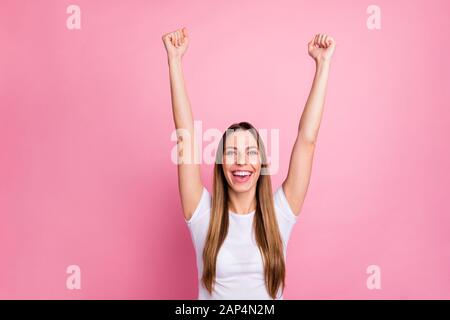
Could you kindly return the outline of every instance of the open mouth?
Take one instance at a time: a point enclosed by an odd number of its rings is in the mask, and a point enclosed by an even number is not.
[[[235,170],[237,171],[232,171],[233,181],[237,183],[244,183],[248,181],[252,175],[253,173],[252,171],[242,170]]]

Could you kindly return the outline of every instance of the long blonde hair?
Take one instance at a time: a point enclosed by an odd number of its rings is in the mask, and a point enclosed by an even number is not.
[[[228,184],[223,171],[223,157],[226,139],[230,132],[237,130],[249,130],[257,141],[260,155],[261,155],[261,168],[267,168],[267,159],[264,144],[257,130],[249,122],[240,122],[231,125],[222,136],[216,155],[216,160],[214,168],[213,187],[213,192],[211,210],[211,216],[209,227],[203,252],[203,267],[202,283],[211,295],[212,294],[216,273],[216,262],[219,251],[227,235],[229,223],[228,208]],[[269,174],[264,174],[259,176],[256,188],[256,208],[253,223],[255,237],[258,247],[263,259],[265,283],[268,293],[274,300],[280,287],[284,290],[285,284],[285,266],[283,245],[279,230],[274,208],[271,179]]]

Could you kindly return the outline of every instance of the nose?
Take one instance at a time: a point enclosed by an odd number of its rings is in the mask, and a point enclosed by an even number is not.
[[[243,154],[240,152],[238,152],[237,159],[237,164],[246,164],[245,154]]]

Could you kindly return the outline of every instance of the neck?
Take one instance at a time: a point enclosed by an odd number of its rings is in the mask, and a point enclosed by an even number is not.
[[[248,191],[244,192],[236,192],[230,188],[228,190],[229,199],[228,204],[228,209],[235,213],[240,214],[246,214],[256,210],[256,187],[254,187]]]

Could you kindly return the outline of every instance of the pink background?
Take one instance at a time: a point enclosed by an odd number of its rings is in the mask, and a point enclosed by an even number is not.
[[[450,185],[449,37],[449,1],[86,1],[33,1],[1,0],[0,11],[0,298],[113,299],[195,299],[197,295],[196,266],[190,236],[183,220],[177,186],[176,166],[171,162],[173,124],[170,101],[168,70],[161,34],[188,26],[192,40],[184,61],[186,79],[195,119],[203,121],[203,129],[215,128],[223,130],[234,121],[250,120],[257,128],[280,129],[281,147],[279,174],[273,176],[274,189],[284,179],[301,111],[308,95],[315,66],[307,54],[307,43],[316,32],[334,35],[338,45],[331,69],[327,99],[308,196],[288,247],[286,299],[337,298],[341,299],[450,298],[450,205],[447,198]],[[66,7],[73,3],[81,6],[82,30],[69,31],[66,27]],[[78,264],[82,271],[82,290],[66,289],[66,266]],[[366,9],[371,3],[381,6],[381,30],[368,30]],[[382,290],[368,290],[366,268],[373,264],[380,266]],[[202,165],[204,183],[211,191],[212,165]]]

